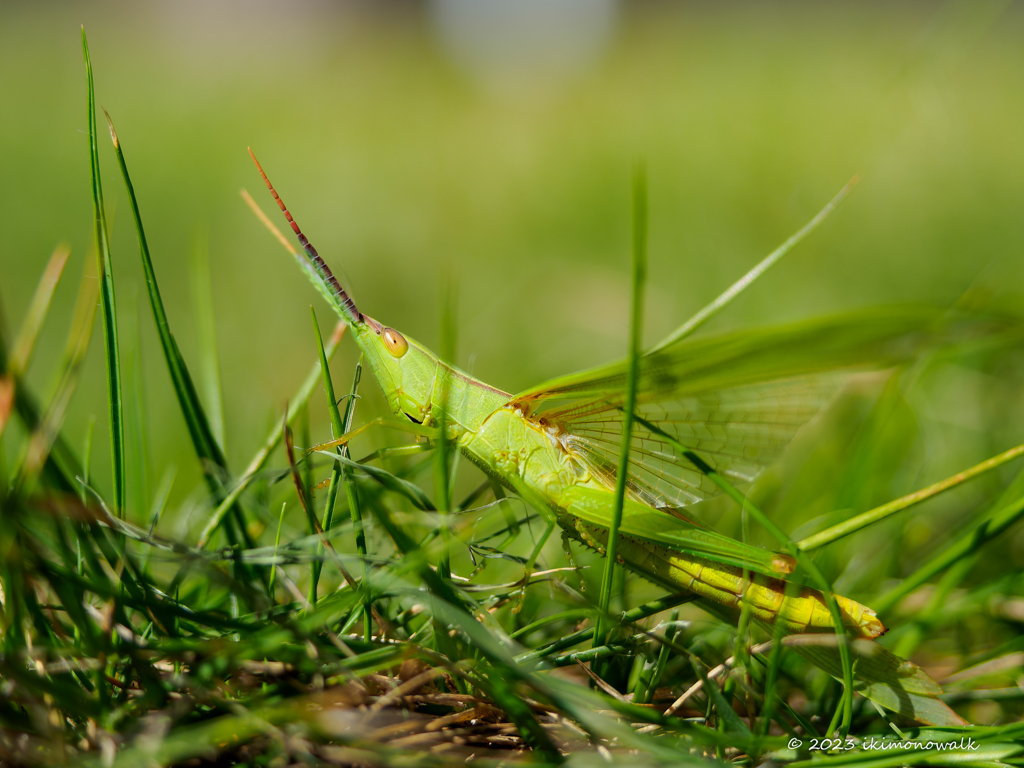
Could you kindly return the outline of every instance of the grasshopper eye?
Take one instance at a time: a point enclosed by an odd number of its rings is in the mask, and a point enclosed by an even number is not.
[[[408,341],[397,331],[390,328],[384,328],[382,334],[382,338],[387,349],[394,357],[400,358],[408,351]]]

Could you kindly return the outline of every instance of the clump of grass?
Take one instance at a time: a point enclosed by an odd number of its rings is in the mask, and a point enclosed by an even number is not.
[[[983,474],[991,480],[959,518],[962,535],[903,570],[875,557],[859,557],[861,592],[892,624],[896,651],[946,669],[944,701],[966,717],[988,714],[971,729],[924,727],[855,696],[849,652],[830,678],[791,650],[799,640],[763,635],[741,615],[739,628],[689,610],[690,594],[629,598],[615,584],[615,569],[576,549],[568,561],[548,561],[544,523],[524,499],[508,499],[484,480],[458,501],[453,460],[422,455],[431,443],[380,449],[357,459],[344,448],[305,452],[294,446],[292,430],[311,396],[324,392],[335,439],[360,419],[358,366],[347,394],[340,399],[329,367],[344,325],[324,344],[314,313],[315,358],[286,413],[240,474],[231,469],[168,322],[122,145],[110,121],[110,133],[132,210],[151,309],[167,369],[204,478],[210,513],[181,541],[167,536],[161,526],[170,480],[150,511],[126,507],[127,465],[145,458],[125,452],[112,263],[99,180],[93,85],[86,49],[98,275],[86,271],[53,395],[41,404],[24,386],[24,373],[68,254],[54,254],[13,345],[0,336],[0,431],[18,459],[0,463],[0,582],[3,588],[0,646],[0,760],[5,765],[456,765],[475,763],[663,765],[722,760],[738,763],[802,761],[839,726],[849,739],[816,756],[816,765],[846,764],[852,744],[858,764],[879,767],[897,762],[1019,764],[1024,741],[1020,611],[1024,581],[1016,571],[974,570],[986,547],[1024,515],[1024,474],[1007,482],[990,474],[1024,452],[1018,447],[932,486],[840,521],[794,543],[781,527],[796,520],[792,511],[771,523],[759,511],[772,497],[753,500],[718,478],[739,507],[759,520],[829,588],[844,564],[841,550],[811,561],[806,553],[829,546]],[[92,330],[98,293],[103,313],[114,474],[110,495],[97,491],[89,474],[89,446],[81,461],[60,431]],[[891,385],[861,417],[834,427],[858,446],[833,488],[835,496],[892,484],[883,466],[908,452],[904,422],[895,421],[907,392]],[[944,360],[984,370],[1006,345],[1015,322],[996,323],[1002,334],[946,350]],[[632,358],[639,354],[645,208],[638,194]],[[967,734],[977,749],[951,754],[945,747]],[[209,344],[207,369],[216,370],[216,345]],[[924,364],[908,389],[930,376]],[[871,737],[891,747],[872,752]]]

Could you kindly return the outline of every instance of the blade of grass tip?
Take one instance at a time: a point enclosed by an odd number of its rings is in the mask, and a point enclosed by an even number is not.
[[[283,428],[281,422],[277,422],[264,442],[263,446],[259,449],[236,484],[218,505],[210,517],[199,538],[196,548],[204,548],[224,517],[262,469],[270,455],[282,440]],[[320,365],[316,363],[303,381],[295,395],[289,401],[297,407],[305,404],[321,378]],[[347,328],[343,320],[338,320],[325,351],[328,361],[332,358]],[[289,418],[289,425],[296,416],[293,410]]]
[[[106,356],[106,368],[108,387],[108,411],[111,443],[114,505],[117,515],[123,515],[126,486],[124,432],[122,402],[122,390],[113,271],[106,225],[98,156],[95,97],[93,75],[86,34],[83,25],[82,30],[83,52],[86,66],[87,86],[88,129],[94,217],[94,239],[101,292],[101,305]]]
[[[852,716],[853,671],[847,632],[830,584],[812,559],[798,548],[796,544],[757,507],[745,496],[694,452],[655,425],[636,414],[635,420],[650,431],[666,440],[701,472],[714,482],[723,492],[735,501],[753,517],[807,572],[823,594],[834,623],[842,666],[844,687],[843,700],[845,709],[841,726],[843,738],[848,733]]]
[[[222,499],[224,492],[221,476],[229,474],[225,457],[211,429],[209,421],[200,401],[191,376],[171,332],[162,301],[137,200],[127,167],[120,141],[109,115],[105,113],[111,138],[131,206],[140,249],[140,255],[151,305],[165,359],[179,403],[207,484],[215,498]],[[231,511],[246,546],[251,548],[255,545],[247,528],[245,517],[235,495],[227,509]],[[220,515],[218,524],[224,519]]]
[[[277,551],[279,547],[283,522],[284,514],[287,506],[287,502],[282,503],[275,539],[274,548],[274,555],[276,560]],[[271,569],[268,590],[272,606],[275,603],[274,596],[274,591],[277,569],[276,565]]]
[[[607,643],[605,616],[608,612],[611,596],[613,576],[617,567],[617,552],[618,530],[621,524],[628,471],[629,451],[637,393],[639,362],[641,355],[644,285],[646,274],[647,219],[647,195],[646,174],[643,165],[639,165],[634,169],[633,184],[632,284],[629,362],[621,446],[617,472],[613,512],[607,542],[606,554],[599,596],[599,612],[596,621],[593,642],[596,647]]]
[[[21,377],[27,369],[36,340],[46,318],[54,292],[60,280],[70,254],[69,248],[65,245],[59,245],[53,252],[34,292],[27,312],[11,350],[7,370],[15,377]]]
[[[148,535],[152,537],[165,511],[177,473],[176,467],[171,464],[165,471],[154,497],[152,505]],[[147,547],[140,563],[140,571],[147,568],[152,547]]]
[[[108,126],[131,206],[140,248],[140,255],[151,306],[171,378],[197,454],[200,458],[212,461],[219,466],[223,466],[224,462],[214,439],[207,419],[196,394],[194,385],[170,329],[152,262],[150,251],[142,222],[137,200],[126,164],[121,143],[112,123],[110,116],[106,114]]]
[[[854,176],[816,216],[714,300],[650,350],[648,354],[659,352],[690,335],[730,303],[820,225],[828,215],[842,203],[859,180],[859,176]]]
[[[53,294],[60,279],[70,252],[66,246],[61,245],[54,251],[39,281],[9,356],[5,349],[0,348],[0,437],[14,409],[15,391],[20,385],[19,379],[25,374],[39,332],[46,318]]]
[[[210,271],[208,239],[205,233],[197,233],[194,239],[191,268],[193,297],[195,306],[202,374],[208,409],[211,433],[222,453],[225,447],[223,390],[214,316],[213,296]]]
[[[1024,454],[1024,443],[929,486],[863,513],[806,538],[797,543],[797,547],[803,551],[809,551],[826,545],[869,526],[894,514],[909,508],[954,487],[1000,466]]]

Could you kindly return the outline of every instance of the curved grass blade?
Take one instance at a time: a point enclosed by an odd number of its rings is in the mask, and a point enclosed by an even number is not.
[[[91,339],[97,304],[96,300],[100,287],[98,282],[91,279],[88,271],[84,274],[69,333],[57,386],[42,418],[33,426],[25,458],[15,484],[20,488],[51,462],[51,454],[59,445],[61,450],[70,453],[69,449],[60,442],[60,430],[71,399],[77,387],[80,371]]]
[[[349,586],[355,590],[357,582],[344,566],[334,546],[327,537],[312,505],[312,499],[306,496],[307,490],[300,476],[298,466],[295,459],[295,455],[286,413],[282,419],[282,428],[287,458],[291,475],[301,507],[306,515],[313,535],[318,535],[321,541],[330,552],[332,556],[332,560]]]
[[[94,220],[94,245],[96,249],[106,356],[106,368],[108,387],[108,410],[111,444],[113,483],[113,503],[118,515],[122,515],[125,502],[126,482],[122,390],[113,271],[107,232],[98,156],[95,97],[92,68],[84,25],[82,31],[83,52],[86,66],[87,86],[88,127]]]
[[[40,330],[46,318],[54,291],[61,277],[70,252],[67,247],[62,245],[54,251],[38,283],[27,312],[9,355],[0,340],[0,436],[4,431],[7,423],[15,408],[15,393],[21,386],[20,379],[26,370]]]
[[[813,319],[774,327],[743,330],[721,335],[688,340],[666,351],[643,356],[640,371],[640,402],[654,402],[668,398],[681,398],[733,388],[836,370],[883,369],[908,360],[928,344],[940,343],[943,314],[937,309],[918,306],[899,306],[878,308]],[[607,410],[621,408],[628,361],[622,361],[554,379],[515,396],[514,401],[526,403],[565,399],[581,399],[588,415],[601,405]],[[557,415],[570,421],[581,410],[574,403],[573,408]]]
[[[170,329],[152,262],[137,200],[124,157],[123,150],[109,114],[107,114],[107,123],[131,206],[140,248],[140,256],[151,306],[164,355],[172,381],[197,457],[224,469],[226,462],[212,432],[209,421],[199,399],[191,376]],[[207,472],[208,481],[217,481]]]
[[[729,288],[654,347],[651,352],[661,351],[690,335],[730,303],[741,293],[820,225],[825,218],[842,203],[860,178],[855,175],[814,218],[777,248]]]
[[[321,450],[315,451],[340,462],[350,468],[363,473],[375,480],[383,487],[404,497],[418,509],[424,511],[436,511],[434,504],[418,486],[383,469],[367,464],[358,463],[346,457]]]
[[[361,582],[366,585],[366,561],[367,551],[359,503],[354,483],[347,476],[342,464],[337,461],[333,464],[325,507],[323,528],[328,534],[332,526],[339,486],[344,485],[353,525],[356,547],[362,560]],[[333,437],[339,437],[349,429],[354,415],[355,402],[361,375],[361,364],[357,364],[344,416],[340,413],[327,358],[315,312],[311,305],[311,313],[325,392],[327,397]],[[315,560],[310,589],[310,602],[315,605],[317,584],[323,564]],[[368,602],[363,606],[364,638],[367,642],[371,639],[371,608]],[[338,446],[336,451],[340,456],[349,457],[348,445]],[[322,550],[322,544],[318,548],[318,555]]]
[[[23,375],[26,370],[39,333],[46,318],[54,292],[61,278],[70,253],[69,247],[60,244],[53,252],[33,295],[27,312],[11,350],[8,362],[8,372],[17,377]]]
[[[219,501],[226,495],[221,477],[229,475],[226,459],[214,435],[186,364],[171,333],[156,278],[134,188],[129,174],[121,145],[109,115],[105,113],[111,137],[131,206],[140,248],[140,254],[151,306],[165,358],[177,398],[197,456],[200,461],[208,487]],[[244,513],[235,496],[230,506],[238,532],[248,548],[254,545],[246,523]],[[230,526],[225,530],[230,540],[235,540],[237,536]]]
[[[325,353],[322,339],[314,308],[310,306],[311,314],[323,384],[327,401],[332,430],[332,437],[337,437],[344,433],[342,418],[338,406],[332,379]],[[330,529],[337,497],[339,483],[341,479],[341,465],[336,461],[332,468],[324,515],[324,526],[325,532]],[[317,588],[321,568],[314,561],[309,591],[309,602],[315,606],[317,599]]]

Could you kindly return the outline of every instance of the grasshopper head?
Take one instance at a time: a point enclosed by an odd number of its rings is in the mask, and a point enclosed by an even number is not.
[[[357,321],[349,321],[349,326],[357,343],[365,356],[388,401],[389,406],[396,415],[404,415],[416,423],[423,423],[429,419],[439,360],[437,356],[426,348],[392,328],[387,327],[365,314],[359,314]]]
[[[417,424],[429,420],[433,394],[439,363],[438,357],[421,345],[360,312],[317,251],[301,231],[250,149],[249,152],[266,185],[283,213],[309,260],[310,277],[345,321],[366,357],[395,415],[405,415]]]

